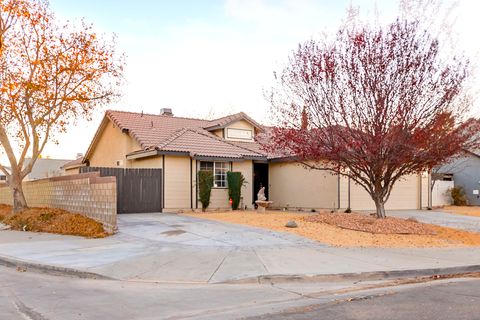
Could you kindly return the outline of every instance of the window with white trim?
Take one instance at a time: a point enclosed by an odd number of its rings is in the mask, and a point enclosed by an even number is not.
[[[211,171],[213,175],[214,179],[214,188],[226,188],[227,186],[227,173],[230,169],[230,163],[226,162],[201,161],[200,164],[200,170],[203,171]]]

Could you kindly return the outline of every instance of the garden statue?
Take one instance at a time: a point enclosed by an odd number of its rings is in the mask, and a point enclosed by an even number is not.
[[[267,199],[265,195],[265,187],[261,187],[257,195],[257,200],[264,201],[268,200]]]
[[[255,201],[255,203],[257,206],[257,212],[261,213],[265,213],[267,207],[269,207],[272,203],[272,201],[267,201],[267,199],[265,195],[265,187],[262,186],[259,191],[257,195],[257,199],[259,199]]]

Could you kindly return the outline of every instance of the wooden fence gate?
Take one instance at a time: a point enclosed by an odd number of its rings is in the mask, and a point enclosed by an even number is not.
[[[113,168],[107,167],[80,167],[80,173],[91,172],[100,172],[100,176],[115,176],[117,185],[117,213],[135,213],[158,212],[162,212],[162,169]]]

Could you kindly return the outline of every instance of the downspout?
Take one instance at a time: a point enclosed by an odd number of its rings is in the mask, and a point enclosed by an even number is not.
[[[165,155],[162,155],[162,208],[165,209]]]
[[[194,159],[190,158],[190,196],[191,208],[193,211],[193,194],[192,196],[193,188],[193,160]]]
[[[432,186],[431,188],[432,182],[431,171],[429,171],[428,176],[427,185],[428,183],[428,207],[427,209],[431,210],[433,205],[432,190]]]
[[[338,171],[337,186],[337,197],[338,195],[337,199],[338,203],[337,204],[337,208],[340,209],[340,199],[341,201],[340,196],[340,174]]]
[[[195,188],[195,208],[198,209],[198,165],[196,159],[195,161],[195,177],[196,181]]]
[[[422,195],[422,175],[420,172],[419,177],[419,202],[420,202],[419,206],[419,210],[422,210],[422,200],[423,202]]]

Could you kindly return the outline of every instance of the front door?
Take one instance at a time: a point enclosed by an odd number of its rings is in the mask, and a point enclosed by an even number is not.
[[[262,186],[265,187],[265,195],[267,199],[268,200],[269,200],[268,179],[268,163],[254,163],[253,166],[253,205],[257,199],[257,195],[259,191]]]

